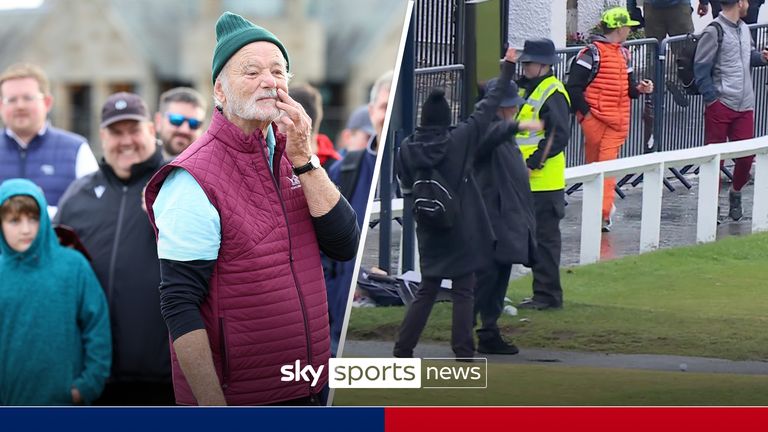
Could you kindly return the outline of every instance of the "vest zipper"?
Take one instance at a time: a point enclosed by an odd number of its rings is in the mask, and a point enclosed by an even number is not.
[[[220,338],[219,340],[221,356],[222,356],[222,382],[221,386],[224,391],[228,388],[228,384],[230,372],[228,355],[227,350],[227,344],[224,317],[219,317],[219,334]]]
[[[26,178],[27,164],[26,159],[27,161],[27,150],[21,147],[20,152],[21,165],[20,168],[20,177],[22,178]]]
[[[741,27],[739,26],[737,29],[737,34],[739,41],[739,57],[741,62],[742,78],[742,89],[746,89],[746,76],[750,73],[751,61],[751,51],[750,54],[750,63],[747,68],[744,67],[744,63],[743,48]],[[745,105],[745,100],[746,98],[745,91],[742,91],[739,102],[739,112],[743,109]]]
[[[311,349],[311,341],[310,330],[307,318],[306,309],[302,295],[299,282],[296,276],[294,265],[294,260],[292,250],[292,240],[290,224],[287,216],[287,212],[278,180],[279,170],[279,160],[277,160],[278,165],[273,167],[271,174],[272,180],[279,198],[282,211],[286,224],[288,234],[289,256],[289,264],[299,299],[305,331],[308,363],[313,364]],[[270,166],[264,151],[260,153],[269,167]],[[309,383],[306,383],[311,396],[313,394]],[[259,168],[254,164],[257,170]],[[273,164],[275,163],[273,157]]]
[[[124,185],[122,187],[122,194],[116,227],[115,238],[113,243],[113,247],[110,260],[107,292],[107,296],[110,306],[110,311],[113,301],[112,293],[115,276],[115,269],[118,247],[123,221],[125,205],[128,188],[128,186]]]

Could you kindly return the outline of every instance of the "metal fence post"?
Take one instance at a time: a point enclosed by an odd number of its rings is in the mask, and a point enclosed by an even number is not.
[[[654,147],[655,151],[659,151],[663,150],[663,124],[664,102],[664,86],[665,88],[664,76],[666,57],[666,47],[667,43],[664,39],[657,47],[657,63],[655,71],[655,83],[653,96],[654,112],[653,131]]]
[[[509,41],[509,0],[500,0],[500,17],[501,21],[500,25],[501,31],[501,40],[499,58],[504,58]]]
[[[412,14],[403,55],[399,84],[402,90],[400,95],[402,103],[402,129],[405,135],[411,134],[414,129],[415,109],[415,37],[415,15]],[[415,226],[412,214],[413,199],[409,196],[404,198],[404,203],[402,219],[402,238],[401,245],[402,259],[400,263],[400,268],[402,272],[414,269],[414,262]],[[396,137],[396,141],[399,145],[402,137]]]
[[[393,149],[393,145],[384,145],[383,149],[379,185],[381,203],[379,249],[379,268],[389,273],[391,264],[392,198]],[[392,139],[386,140],[383,141],[395,142]],[[388,134],[393,137],[393,131]],[[385,144],[381,142],[379,145]]]
[[[474,104],[474,96],[476,85],[476,20],[475,7],[472,3],[459,2],[456,7],[463,11],[462,15],[464,31],[463,38],[458,41],[462,44],[462,53],[464,68],[464,73],[462,83],[461,111],[460,109],[461,120],[465,120],[472,113]]]

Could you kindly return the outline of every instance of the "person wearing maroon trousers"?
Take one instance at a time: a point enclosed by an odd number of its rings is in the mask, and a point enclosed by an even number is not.
[[[694,72],[697,86],[705,101],[705,144],[721,143],[754,138],[754,114],[755,98],[750,71],[750,67],[768,64],[768,50],[756,51],[747,24],[742,20],[748,13],[749,2],[742,0],[721,0],[722,11],[713,22],[703,32],[697,48],[694,63]],[[741,189],[749,180],[753,156],[736,159],[732,186],[729,192],[729,208],[728,217],[736,221],[742,219]],[[718,43],[718,30],[716,26],[722,28],[722,42]]]

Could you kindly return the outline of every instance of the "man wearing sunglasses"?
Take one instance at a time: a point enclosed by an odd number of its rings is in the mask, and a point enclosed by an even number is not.
[[[154,120],[158,136],[162,143],[164,159],[170,160],[176,157],[196,140],[203,132],[203,123],[206,113],[207,106],[201,94],[190,87],[176,87],[165,92],[160,96],[159,108]]]

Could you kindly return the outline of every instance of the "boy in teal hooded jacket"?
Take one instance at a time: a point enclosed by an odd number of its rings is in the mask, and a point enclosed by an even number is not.
[[[87,404],[99,396],[110,371],[111,357],[111,338],[107,304],[101,287],[87,260],[77,251],[60,246],[47,214],[47,204],[40,188],[28,180],[12,179],[0,184],[0,311],[0,405],[60,405]]]

